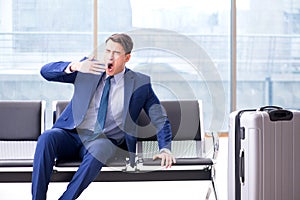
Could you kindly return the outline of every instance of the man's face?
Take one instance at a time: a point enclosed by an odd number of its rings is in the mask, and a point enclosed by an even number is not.
[[[128,62],[130,58],[130,54],[125,54],[125,52],[121,44],[114,42],[111,40],[110,40],[106,42],[106,47],[104,55],[104,59],[106,67],[106,73],[111,76],[121,72],[125,67],[126,62]]]

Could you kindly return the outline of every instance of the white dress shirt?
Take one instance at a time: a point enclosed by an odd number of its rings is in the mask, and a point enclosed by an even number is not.
[[[109,94],[107,113],[105,125],[103,131],[108,137],[118,140],[124,135],[119,133],[123,132],[120,129],[122,122],[123,111],[124,105],[124,78],[125,68],[123,71],[117,74],[110,80],[111,84]],[[87,129],[93,131],[96,123],[99,106],[103,90],[107,76],[101,78],[101,80],[89,105],[89,107],[83,121],[77,128],[82,129]]]

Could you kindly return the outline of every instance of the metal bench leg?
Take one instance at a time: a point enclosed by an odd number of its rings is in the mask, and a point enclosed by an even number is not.
[[[216,188],[214,179],[212,179],[212,184],[214,192],[215,198],[217,200],[218,200],[218,198]]]
[[[217,190],[215,182],[216,171],[214,166],[212,166],[211,171],[212,172],[211,176],[211,180],[214,192],[215,199],[218,200]]]

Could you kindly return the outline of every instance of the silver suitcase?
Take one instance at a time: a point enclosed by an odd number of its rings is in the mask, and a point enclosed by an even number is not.
[[[300,200],[300,111],[290,110],[286,110],[279,107],[271,106],[267,106],[256,110],[248,110],[236,111],[230,114],[228,148],[228,200]]]

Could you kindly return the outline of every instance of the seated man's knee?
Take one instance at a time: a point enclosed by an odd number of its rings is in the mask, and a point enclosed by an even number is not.
[[[50,144],[54,144],[57,139],[57,137],[59,133],[59,131],[55,129],[50,129],[45,131],[39,136],[38,141],[38,143],[45,145]]]

